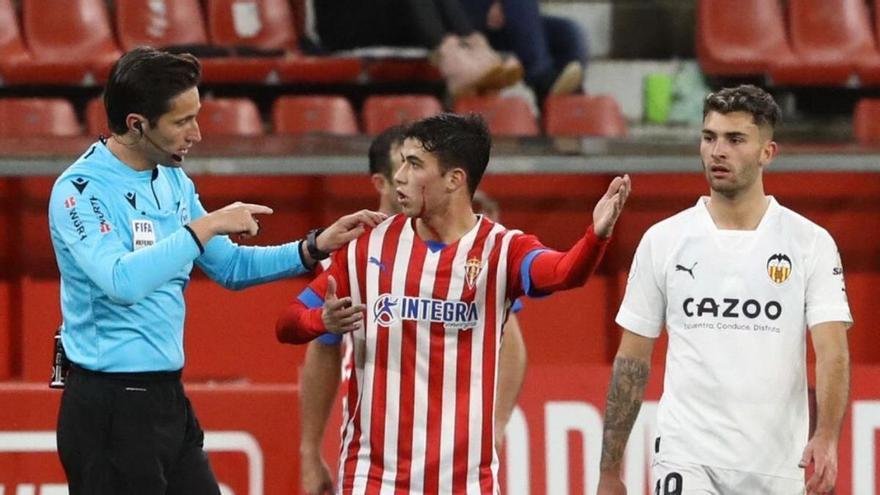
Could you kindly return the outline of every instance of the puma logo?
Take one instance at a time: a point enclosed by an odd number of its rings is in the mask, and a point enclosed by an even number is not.
[[[695,277],[693,271],[693,270],[697,264],[697,262],[696,262],[689,268],[682,266],[684,265],[676,264],[675,269],[677,271],[683,271],[689,273],[693,280]]]

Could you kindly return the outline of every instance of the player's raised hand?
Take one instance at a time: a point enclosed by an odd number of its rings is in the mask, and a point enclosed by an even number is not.
[[[806,468],[813,464],[813,472],[806,484],[806,493],[809,495],[829,493],[834,487],[837,475],[837,442],[822,435],[814,435],[805,448],[799,467]]]
[[[324,305],[322,315],[322,320],[327,331],[336,334],[341,334],[350,332],[361,328],[365,306],[361,304],[353,305],[351,297],[337,298],[336,293],[337,286],[334,276],[328,276],[327,287],[324,299]]]
[[[615,177],[610,184],[607,191],[597,203],[593,211],[593,221],[594,229],[598,237],[602,238],[606,238],[610,236],[623,208],[631,189],[631,183],[629,175],[627,174],[622,177]]]
[[[316,242],[318,249],[323,252],[329,253],[338,249],[347,243],[355,239],[363,233],[366,227],[374,227],[386,219],[388,216],[383,213],[367,210],[362,210],[355,213],[343,216],[327,228],[317,237]]]

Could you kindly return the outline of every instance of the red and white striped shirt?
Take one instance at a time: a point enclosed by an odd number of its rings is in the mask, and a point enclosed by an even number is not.
[[[497,360],[502,338],[502,327],[513,300],[534,288],[530,278],[539,266],[528,269],[535,258],[541,258],[542,289],[556,290],[583,284],[601,257],[605,245],[589,230],[587,236],[569,252],[537,257],[545,248],[535,237],[508,229],[482,216],[468,233],[451,245],[431,246],[416,235],[413,219],[400,215],[390,218],[335,253],[330,268],[313,281],[287,313],[279,319],[279,340],[303,343],[304,336],[320,325],[320,309],[306,316],[304,307],[321,308],[329,274],[337,280],[337,297],[351,296],[354,304],[366,305],[365,328],[352,333],[354,344],[353,378],[348,382],[347,403],[339,470],[340,491],[345,494],[426,493],[500,494],[497,473],[498,461],[494,448],[494,412]]]
[[[537,240],[483,218],[459,241],[433,252],[414,232],[413,220],[397,215],[338,252],[328,272],[339,281],[338,297],[351,296],[354,303],[367,305],[366,329],[354,333],[355,347],[354,377],[347,392],[351,416],[345,426],[339,475],[342,493],[497,493],[497,458],[494,452],[493,417],[498,353],[501,343],[501,329],[512,300],[522,292],[518,269],[527,252],[543,248]],[[309,285],[316,294],[323,294],[326,287],[326,274]]]

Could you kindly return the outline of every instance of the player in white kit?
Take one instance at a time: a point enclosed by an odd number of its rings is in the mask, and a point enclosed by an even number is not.
[[[669,338],[662,398],[659,403],[652,470],[654,494],[783,494],[828,493],[836,481],[838,437],[849,394],[849,360],[846,332],[852,321],[846,295],[841,261],[833,239],[826,230],[765,195],[761,175],[778,151],[772,135],[781,112],[771,96],[761,89],[749,85],[721,90],[706,97],[700,152],[711,195],[699,199],[694,206],[652,226],[641,239],[630,270],[625,296],[615,321],[624,329],[607,395],[599,495],[626,494],[620,475],[623,451],[640,408],[655,341],[665,325]],[[816,356],[817,428],[808,440],[806,329],[810,330]],[[812,472],[806,484],[804,468]]]

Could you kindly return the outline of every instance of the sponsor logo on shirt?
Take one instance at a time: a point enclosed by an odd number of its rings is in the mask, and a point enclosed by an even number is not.
[[[67,210],[68,209],[75,207],[77,203],[75,197],[71,196],[64,201],[64,206]]]
[[[792,271],[792,263],[790,258],[786,254],[778,253],[769,257],[767,261],[767,271],[770,278],[775,284],[779,285],[785,282],[789,277]]]
[[[70,181],[73,185],[78,191],[81,195],[83,193],[84,189],[88,186],[89,182],[81,177],[75,178],[77,179]]]
[[[368,263],[376,265],[379,269],[380,271],[384,273],[386,271],[386,267],[384,263],[383,263],[378,259],[374,257],[369,257],[368,262]]]
[[[84,240],[88,237],[85,231],[85,228],[79,215],[75,208],[70,208],[68,212],[70,218],[73,226],[78,236],[80,241]]]
[[[675,268],[676,272],[680,271],[688,273],[692,278],[693,279],[695,279],[694,271],[693,271],[696,266],[698,262],[694,262],[691,266],[692,267],[688,268],[680,264],[676,264]]]
[[[112,229],[106,217],[101,208],[100,202],[95,196],[91,196],[89,199],[92,210],[96,217],[99,221],[99,231],[103,234],[109,233]]]
[[[379,326],[388,327],[397,322],[408,320],[413,321],[426,321],[432,323],[442,323],[445,329],[467,330],[477,325],[478,319],[478,310],[475,302],[454,301],[406,296],[397,296],[385,293],[379,296],[373,305],[373,317]]]
[[[137,203],[136,193],[134,192],[129,192],[124,195],[126,200],[130,204],[132,208],[137,209],[136,203]]]

